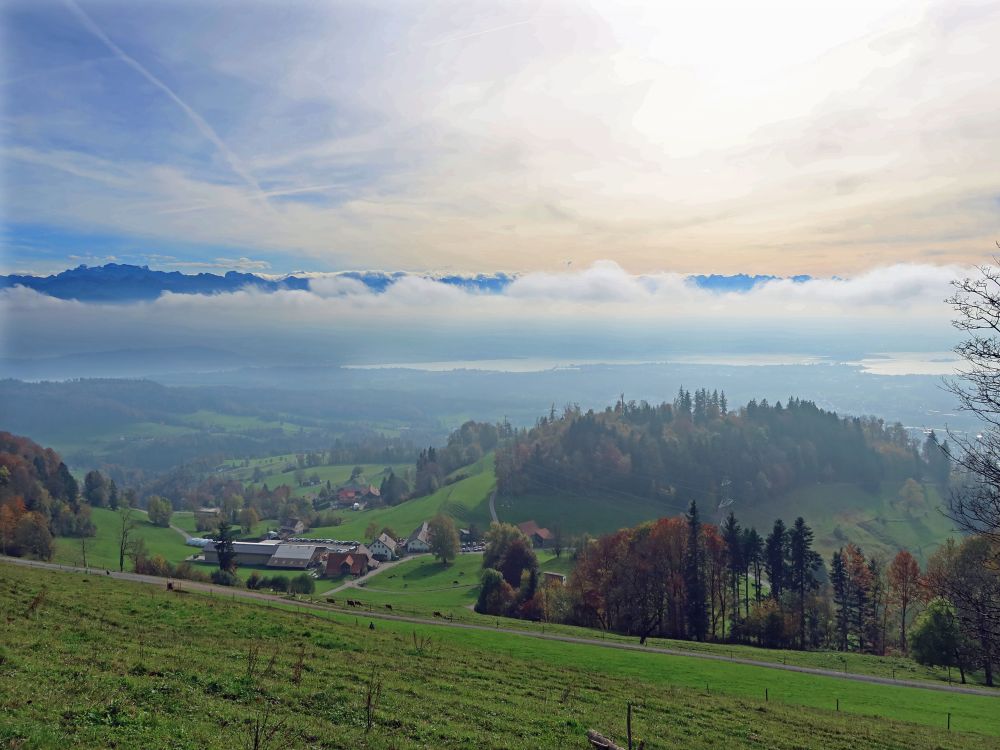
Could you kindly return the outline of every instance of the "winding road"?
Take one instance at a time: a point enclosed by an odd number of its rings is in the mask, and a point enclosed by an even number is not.
[[[496,632],[523,637],[606,648],[742,664],[775,670],[802,673],[838,679],[900,687],[1000,698],[1000,690],[941,684],[928,681],[902,680],[870,675],[844,673],[829,669],[795,666],[756,660],[627,643],[509,628],[454,622],[369,611],[363,611],[363,616],[368,618],[477,631]],[[352,609],[341,609],[322,604],[290,599],[257,591],[224,587],[187,581],[179,581],[174,584],[187,591],[203,592],[219,597],[248,600],[294,607],[303,615],[314,616],[312,612],[351,614]],[[102,569],[88,569],[24,559],[0,556],[0,563],[78,574],[101,575]],[[104,573],[111,578],[165,587],[167,582],[163,578],[145,575],[112,571]]]

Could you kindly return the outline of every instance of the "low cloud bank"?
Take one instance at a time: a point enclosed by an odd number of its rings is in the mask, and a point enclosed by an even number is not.
[[[700,288],[683,275],[671,273],[632,275],[612,261],[602,261],[580,271],[522,274],[497,293],[406,274],[379,293],[357,278],[341,274],[312,274],[308,290],[281,290],[269,293],[250,289],[215,295],[165,294],[156,300],[126,304],[84,303],[53,298],[22,287],[0,291],[2,354],[8,358],[54,356],[65,353],[144,346],[202,345],[249,354],[278,350],[307,358],[336,351],[354,359],[393,359],[393,342],[426,340],[426,360],[440,355],[442,341],[483,340],[499,332],[514,337],[497,346],[496,356],[523,356],[544,333],[564,332],[577,338],[581,359],[594,352],[588,347],[610,330],[648,337],[647,349],[681,331],[705,351],[713,351],[710,342],[697,342],[698,329],[725,330],[738,337],[745,351],[774,351],[773,340],[758,339],[761,331],[779,332],[788,346],[802,352],[821,330],[846,339],[858,330],[883,331],[886,344],[893,345],[896,332],[911,332],[916,323],[928,331],[946,331],[952,312],[946,303],[951,281],[969,274],[962,267],[902,264],[877,268],[850,279],[767,280],[744,292],[717,292]],[[913,341],[891,347],[892,351],[913,349]],[[940,335],[931,346],[941,349]]]

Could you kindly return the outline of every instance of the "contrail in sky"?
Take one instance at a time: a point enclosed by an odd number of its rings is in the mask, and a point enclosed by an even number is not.
[[[310,186],[297,188],[279,189],[261,192],[262,196],[267,197],[292,195],[313,192],[319,192],[332,189],[349,186],[348,183],[334,183],[332,184]],[[176,208],[169,208],[156,212],[159,214],[169,214],[190,212],[207,209],[219,206],[224,204],[214,202]]]
[[[456,41],[483,35],[527,24],[532,23],[532,19],[527,19],[520,21],[514,22],[500,26],[478,31],[470,32],[426,44],[427,47],[433,47]]]
[[[80,8],[74,0],[64,0],[67,6],[85,28],[99,40],[123,62],[130,66],[147,80],[166,94],[184,113],[207,139],[214,144],[232,169],[249,187],[253,189],[259,198],[267,205],[266,197],[259,184],[250,172],[243,167],[239,159],[229,148],[208,122],[183,100],[168,86],[123,50],[105,34],[103,30]]]
[[[527,19],[507,24],[476,31],[468,32],[419,45],[425,48],[430,48],[440,46],[449,43],[492,33],[527,24],[533,23],[533,19]],[[404,51],[400,49],[389,53],[389,56],[399,54]]]

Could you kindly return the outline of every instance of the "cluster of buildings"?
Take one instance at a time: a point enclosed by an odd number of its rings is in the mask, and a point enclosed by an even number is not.
[[[329,577],[338,577],[343,575],[362,576],[383,562],[399,559],[404,555],[430,551],[429,525],[426,521],[412,531],[405,541],[400,541],[385,533],[381,534],[368,545],[353,541],[292,538],[284,539],[267,539],[255,542],[233,541],[236,565],[303,571],[312,570]],[[204,561],[208,563],[219,563],[215,540],[206,540],[203,549]]]

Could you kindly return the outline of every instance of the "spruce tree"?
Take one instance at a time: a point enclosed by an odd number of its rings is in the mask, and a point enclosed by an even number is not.
[[[799,621],[799,647],[805,649],[805,604],[807,594],[818,587],[818,582],[814,574],[822,565],[821,557],[812,549],[813,532],[805,523],[803,517],[797,517],[789,536],[790,562],[788,573],[788,582],[796,597]]]
[[[781,595],[784,589],[787,578],[787,565],[786,561],[788,545],[788,534],[782,519],[777,519],[774,524],[772,531],[768,536],[765,543],[764,561],[765,569],[770,585],[771,598],[780,603]]]
[[[686,616],[689,637],[699,641],[705,640],[708,627],[708,618],[706,606],[706,595],[704,575],[704,557],[701,524],[696,504],[692,499],[687,517],[689,531],[684,570],[684,576],[686,592]]]
[[[732,594],[732,610],[734,619],[739,620],[740,586],[740,577],[746,567],[743,561],[743,543],[742,530],[733,512],[730,512],[722,527],[722,536],[727,552],[727,564],[730,587]]]
[[[833,553],[831,558],[830,579],[833,590],[833,599],[836,607],[835,630],[837,637],[838,649],[846,652],[847,646],[849,623],[849,603],[847,599],[847,575],[844,562],[843,548]]]

